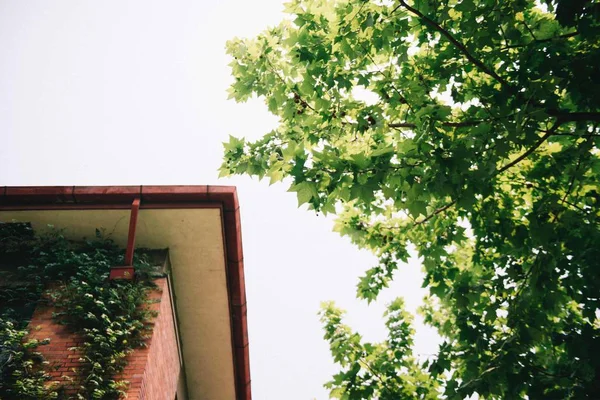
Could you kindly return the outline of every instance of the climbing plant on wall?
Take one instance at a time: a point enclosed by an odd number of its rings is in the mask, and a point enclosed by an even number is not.
[[[37,236],[28,224],[0,224],[0,260],[5,281],[14,283],[0,288],[0,301],[3,306],[0,318],[0,356],[2,379],[0,383],[0,397],[4,399],[48,399],[65,397],[59,384],[48,385],[49,378],[41,355],[34,350],[45,343],[27,339],[27,319],[37,305],[45,303],[55,308],[54,318],[57,323],[65,324],[83,340],[79,349],[85,361],[78,382],[77,397],[84,399],[117,399],[124,393],[128,383],[114,379],[126,366],[126,357],[135,347],[143,346],[152,314],[147,307],[148,292],[153,286],[151,277],[152,267],[145,256],[135,257],[136,281],[108,281],[110,267],[122,265],[124,252],[97,231],[97,237],[85,242],[73,242],[66,239],[60,230],[52,230],[47,234]]]

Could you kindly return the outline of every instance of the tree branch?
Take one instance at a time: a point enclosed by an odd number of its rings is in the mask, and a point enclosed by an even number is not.
[[[499,169],[496,175],[501,173],[514,166],[527,157],[543,144],[549,137],[556,134],[556,131],[563,123],[584,120],[591,120],[600,122],[600,113],[559,113],[555,124],[529,149],[516,159]]]
[[[422,224],[426,222],[435,216],[443,212],[453,206],[456,202],[456,200],[453,200],[453,201],[449,203],[444,206],[437,209],[422,220],[414,223],[414,227],[415,226]]]
[[[504,86],[511,88],[511,85],[506,80],[499,76],[499,75],[473,56],[464,45],[455,38],[446,30],[440,26],[440,25],[423,14],[418,10],[408,5],[404,0],[400,0],[400,4],[403,6],[422,20],[431,26],[443,36],[447,38],[463,55],[483,72],[493,78]]]
[[[570,121],[568,120],[557,119],[554,125],[530,148],[514,160],[497,170],[496,175],[498,175],[514,166],[529,156],[536,150],[551,136],[556,134],[556,131],[562,123]],[[420,225],[428,221],[434,217],[450,208],[456,204],[457,200],[454,200],[444,206],[437,209],[420,221],[414,223],[414,226]],[[408,127],[415,124],[395,124],[404,127]],[[584,114],[591,114],[589,113],[572,113],[577,115]],[[565,196],[562,201],[565,202],[567,196]],[[592,135],[596,137],[600,135]],[[455,125],[447,125],[450,126],[457,126]],[[394,124],[390,124],[391,127]],[[468,124],[463,126],[469,126]]]
[[[600,134],[585,134],[567,133],[553,133],[552,136],[567,136],[583,138],[596,137],[600,137]]]
[[[485,121],[481,120],[473,120],[475,121],[452,122],[441,122],[441,126],[454,127],[467,127],[476,126]],[[413,123],[391,123],[387,125],[391,128],[415,128],[418,126]]]
[[[568,38],[573,37],[578,35],[579,34],[578,30],[570,33],[543,39],[535,39],[528,43],[520,44],[509,45],[505,39],[506,45],[499,50],[502,50],[514,48],[519,48],[528,46],[535,43],[535,44],[540,43],[544,43],[560,39]]]
[[[563,113],[556,110],[550,110],[550,114],[559,118],[561,124],[568,122],[589,121],[600,122],[600,113],[588,112]],[[473,121],[451,122],[443,122],[437,121],[441,126],[450,127],[469,127],[476,126],[484,122],[489,122],[489,120],[471,120]],[[413,129],[417,127],[418,124],[406,122],[399,122],[397,123],[389,123],[387,127],[394,128],[402,128]],[[584,134],[562,133],[553,132],[552,136],[566,136],[589,137],[600,136],[595,134]]]
[[[561,124],[567,122],[591,121],[596,122],[600,122],[600,112],[563,112],[556,109],[551,109],[547,111],[549,115],[558,118]]]
[[[449,32],[436,22],[425,15],[415,8],[407,4],[405,0],[399,0],[399,5],[392,10],[393,14],[401,5],[438,32],[454,45],[463,55],[481,71],[494,79],[507,88],[520,99],[524,96],[518,91],[507,81],[471,54],[464,44],[459,41]],[[560,122],[593,121],[600,122],[600,113],[594,112],[577,112],[573,113],[563,112],[555,109],[547,110],[549,115],[559,118]],[[578,35],[578,31],[550,38],[542,39],[534,39],[537,43],[549,41],[559,38],[566,38]],[[534,105],[543,108],[544,105],[534,100]]]
[[[554,126],[543,135],[535,144],[516,159],[506,165],[498,170],[496,174],[497,175],[507,170],[520,162],[531,154],[543,144],[556,130],[560,126],[561,122],[557,121]],[[437,215],[443,212],[456,204],[457,200],[454,200],[444,206],[437,209],[422,220],[415,223],[414,226],[422,224],[428,221]]]
[[[523,24],[530,34],[533,37],[534,41],[538,41],[538,40],[533,31],[525,21],[523,21]]]
[[[542,43],[551,41],[559,39],[568,38],[573,37],[579,35],[579,31],[575,31],[570,33],[569,33],[552,37],[541,39],[536,40],[537,43]]]
[[[529,188],[532,188],[543,192],[547,194],[554,194],[554,193],[540,186],[536,185],[531,182],[521,179],[514,177],[510,177],[509,180],[512,183],[519,182]],[[563,203],[576,209],[581,212],[586,212],[586,210],[578,205],[568,201],[566,199],[562,201],[564,202]]]
[[[266,58],[267,62],[271,68],[271,72],[282,82],[283,86],[287,88],[288,86],[287,82],[285,80],[279,73],[275,68],[267,56]],[[316,111],[309,103],[302,99],[302,98],[299,93],[295,90],[290,88],[293,94],[300,100],[302,105],[310,109],[314,112],[316,112]]]
[[[575,170],[572,175],[569,181],[569,185],[562,198],[560,202],[564,204],[566,200],[571,193],[573,189],[574,184],[577,177],[577,174],[580,168],[582,159],[582,155],[581,154],[578,158],[577,164]],[[559,213],[558,211],[554,216],[552,221],[553,223],[557,220]]]
[[[560,124],[558,122],[549,130],[530,148],[521,155],[511,162],[507,164],[498,170],[496,174],[497,175],[505,171],[514,166],[526,158],[543,144],[556,130]]]
[[[369,59],[374,67],[376,68],[377,72],[381,74],[384,78],[388,80],[392,88],[398,95],[403,102],[407,105],[409,109],[413,112],[413,110],[411,106],[403,95],[396,87],[392,82],[391,74],[390,72],[390,76],[387,76],[384,72],[380,70],[378,65],[375,62],[375,61],[370,54],[368,49],[360,42],[359,43],[360,45],[365,53],[365,54]]]
[[[579,155],[577,163],[574,171],[570,179],[568,187],[561,200],[561,203],[565,203],[568,204],[567,199],[573,190],[576,179],[582,163],[583,153]],[[591,137],[588,138],[584,144],[589,143],[591,144]],[[558,218],[558,213],[554,215],[553,222]],[[580,148],[583,148],[583,144]]]
[[[530,155],[542,145],[550,136],[554,135],[562,123],[571,121],[573,119],[566,119],[558,118],[554,125],[530,148],[514,160],[497,170],[496,175],[498,175],[516,165]],[[451,202],[437,209],[420,221],[414,223],[413,227],[427,222],[435,216],[447,210],[456,204],[457,200],[452,200]],[[570,113],[569,115],[573,118],[584,118],[585,120],[589,119],[589,114],[596,114],[594,113]],[[415,127],[415,124],[407,123],[398,123],[394,124],[389,124],[390,127],[398,127],[411,128]],[[457,126],[457,124],[472,124],[470,125],[459,125],[462,126],[470,126],[474,125],[476,121],[469,121],[461,123],[445,123],[449,126]],[[600,118],[600,114],[598,114],[598,118]],[[477,121],[478,124],[481,121]]]

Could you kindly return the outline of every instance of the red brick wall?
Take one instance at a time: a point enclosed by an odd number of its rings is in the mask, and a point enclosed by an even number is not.
[[[147,342],[148,347],[137,349],[128,357],[128,363],[123,372],[117,379],[129,381],[127,400],[170,400],[175,398],[179,376],[181,372],[172,308],[172,300],[169,292],[167,278],[156,279],[158,289],[150,294],[150,298],[158,301],[150,306],[159,313],[154,321],[152,336]],[[67,330],[64,326],[56,324],[52,319],[53,308],[39,306],[35,311],[30,324],[30,338],[41,340],[50,338],[50,344],[38,348],[49,363],[48,371],[53,381],[67,386],[68,393],[74,393],[76,389],[78,376],[78,370],[82,365],[79,352],[69,350],[69,348],[80,345],[82,341]]]
[[[151,297],[161,301],[151,306],[159,313],[155,320],[152,337],[148,342],[148,347],[136,350],[129,358],[129,362],[123,374],[123,378],[130,381],[130,387],[128,393],[128,399],[135,400],[171,400],[175,398],[180,371],[180,366],[175,329],[172,311],[172,300],[169,293],[167,279],[162,278],[155,281],[160,290],[153,293]]]
[[[42,353],[49,365],[45,368],[51,376],[51,381],[65,386],[67,394],[74,394],[78,385],[79,369],[84,364],[80,360],[81,352],[68,349],[78,346],[82,344],[81,338],[74,335],[63,325],[55,324],[52,318],[53,308],[45,306],[38,306],[35,310],[29,325],[30,329],[30,338],[39,340],[50,339],[50,344],[41,346],[37,350]]]
[[[160,304],[159,314],[156,319],[150,346],[147,364],[145,370],[140,399],[151,400],[174,400],[181,371],[177,343],[176,334],[172,312],[172,305],[166,279],[162,278],[156,282],[162,289],[162,298]]]

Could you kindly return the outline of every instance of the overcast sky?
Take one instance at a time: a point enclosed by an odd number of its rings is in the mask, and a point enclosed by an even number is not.
[[[369,341],[383,340],[385,336],[382,316],[385,304],[397,296],[404,296],[409,309],[415,310],[422,296],[419,263],[415,260],[403,268],[392,287],[382,293],[378,302],[369,305],[354,298],[358,277],[376,262],[370,253],[358,251],[345,239],[332,232],[332,221],[297,207],[295,194],[286,192],[285,184],[272,185],[249,178],[217,179],[223,143],[229,134],[254,139],[269,131],[278,123],[259,99],[242,104],[226,100],[226,90],[231,80],[224,48],[227,39],[254,35],[284,18],[282,0],[176,1],[52,1],[0,0],[0,185],[87,185],[208,184],[237,185],[240,198],[245,259],[253,398],[260,400],[329,398],[322,385],[336,372],[317,317],[320,301],[333,300],[348,311],[347,322]],[[416,344],[417,354],[434,353],[437,347],[435,334],[420,326]]]

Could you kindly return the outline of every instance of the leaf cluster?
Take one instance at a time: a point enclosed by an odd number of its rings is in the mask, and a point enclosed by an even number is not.
[[[47,343],[27,339],[28,330],[19,328],[19,322],[3,314],[0,318],[0,392],[3,399],[44,400],[56,399],[59,393],[46,385],[50,377],[42,367],[42,355],[34,350],[39,346]]]

